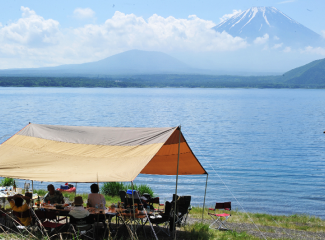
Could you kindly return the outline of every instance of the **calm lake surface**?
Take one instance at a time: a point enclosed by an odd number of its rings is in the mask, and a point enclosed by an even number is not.
[[[0,88],[0,139],[1,143],[21,129],[30,122],[42,124],[126,127],[165,127],[181,125],[183,133],[193,151],[209,174],[207,197],[206,201],[208,206],[212,206],[218,201],[232,201],[234,209],[275,214],[287,214],[304,213],[318,216],[325,219],[325,133],[325,90],[290,89],[120,89],[52,88]],[[163,201],[170,201],[175,190],[175,176],[139,175],[134,182],[149,184]],[[192,195],[192,205],[202,205],[206,178],[202,176],[181,177],[179,181],[179,195]],[[89,192],[89,184],[78,184],[78,192]],[[35,187],[45,189],[48,183],[35,182]],[[25,181],[21,179],[19,183],[21,187]],[[55,187],[59,187],[60,183],[55,183]]]

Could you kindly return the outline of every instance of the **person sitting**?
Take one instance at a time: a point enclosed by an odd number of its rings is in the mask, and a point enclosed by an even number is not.
[[[90,188],[91,188],[91,192],[88,196],[87,206],[90,207],[96,207],[96,205],[100,208],[105,208],[106,202],[105,197],[101,194],[99,194],[99,188],[97,184],[92,184]]]
[[[16,195],[8,197],[8,200],[13,211],[17,213],[18,213],[17,216],[21,224],[22,224],[25,226],[29,226],[31,223],[31,218],[29,206],[30,200],[30,198],[26,196],[24,196],[20,194],[16,194]],[[23,200],[27,201],[23,204]]]
[[[64,204],[64,200],[63,196],[61,192],[57,190],[55,190],[54,186],[51,184],[47,186],[49,192],[44,196],[44,203],[46,203],[50,202],[50,204],[56,204],[54,203],[60,204]]]
[[[83,205],[83,200],[81,196],[76,196],[74,202],[75,207],[69,212],[69,215],[75,218],[79,219],[84,218],[90,215],[89,211],[84,208]]]

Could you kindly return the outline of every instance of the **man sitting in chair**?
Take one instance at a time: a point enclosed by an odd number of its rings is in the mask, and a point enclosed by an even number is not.
[[[83,205],[83,200],[81,196],[76,196],[74,202],[75,207],[69,213],[69,215],[75,218],[79,219],[84,218],[90,215],[89,211],[84,208]]]
[[[56,191],[54,187],[51,183],[49,186],[48,184],[48,191],[49,191],[44,197],[44,203],[46,203],[50,202],[52,204],[58,203],[59,204],[64,204],[64,200],[63,196],[61,192],[57,190]]]
[[[16,195],[8,197],[8,200],[12,209],[15,213],[22,225],[23,224],[25,226],[29,226],[31,223],[30,211],[29,206],[28,206],[30,202],[30,198],[22,195],[20,194],[16,194]],[[27,201],[23,204],[23,200]]]

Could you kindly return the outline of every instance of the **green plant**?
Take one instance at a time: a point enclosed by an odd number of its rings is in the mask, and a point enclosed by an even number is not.
[[[114,196],[119,195],[119,191],[123,190],[132,189],[132,185],[130,183],[126,184],[125,184],[122,182],[106,182],[101,188],[101,193],[105,195],[109,195]],[[146,185],[148,184],[144,184],[136,185],[138,184],[133,184],[133,188],[134,190],[138,190],[140,193],[140,195],[147,193],[152,197],[154,196],[154,193],[150,186]]]
[[[13,186],[14,184],[15,179],[11,178],[4,178],[0,181],[0,185],[3,186]]]
[[[40,190],[34,189],[33,192],[38,194],[39,196],[43,196],[49,191],[42,189],[38,189]]]
[[[105,195],[109,195],[113,196],[118,195],[120,190],[125,190],[126,187],[124,183],[122,182],[105,182],[101,188],[101,193]]]

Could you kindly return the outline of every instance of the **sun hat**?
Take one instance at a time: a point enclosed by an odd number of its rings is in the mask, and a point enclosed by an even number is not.
[[[83,200],[81,196],[77,196],[76,198],[75,196],[74,205],[77,206],[78,205],[82,205],[83,204]]]

